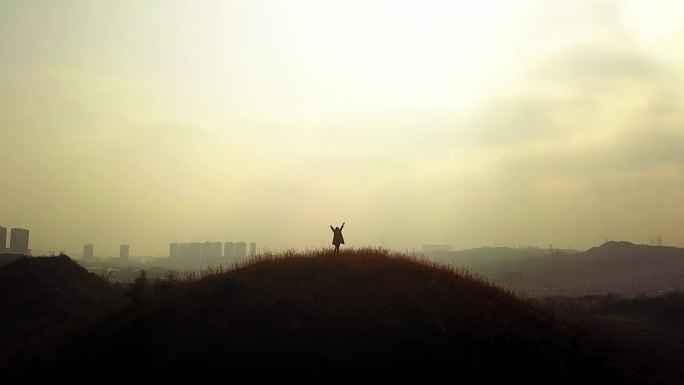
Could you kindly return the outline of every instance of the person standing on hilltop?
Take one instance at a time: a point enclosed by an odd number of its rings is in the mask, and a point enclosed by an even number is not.
[[[331,225],[330,227],[334,234],[333,237],[332,244],[336,246],[335,247],[334,253],[339,254],[340,243],[341,244],[345,244],[344,239],[342,234],[342,230],[344,227],[345,223],[343,223],[341,227],[336,227],[334,229]]]

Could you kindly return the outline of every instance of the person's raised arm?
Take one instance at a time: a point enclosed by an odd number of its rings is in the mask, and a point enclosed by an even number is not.
[[[330,226],[331,230],[334,231],[334,230],[333,226]]]
[[[340,228],[341,231],[344,227],[345,224],[344,221]]]

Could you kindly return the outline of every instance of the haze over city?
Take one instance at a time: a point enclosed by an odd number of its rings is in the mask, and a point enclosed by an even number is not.
[[[684,90],[684,4],[680,1],[356,1],[328,1],[200,2],[172,1],[4,1],[0,6],[0,176],[0,225],[30,229],[32,249],[78,251],[93,243],[105,255],[117,255],[120,244],[130,244],[135,255],[168,255],[170,241],[252,241],[271,249],[330,246],[330,228],[345,222],[346,245],[384,245],[399,249],[418,247],[424,243],[446,243],[459,249],[484,245],[533,245],[585,249],[609,239],[645,243],[660,235],[666,245],[684,246],[684,114],[682,98]]]

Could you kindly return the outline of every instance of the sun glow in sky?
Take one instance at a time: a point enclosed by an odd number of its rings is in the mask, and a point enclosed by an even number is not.
[[[681,1],[537,0],[502,1],[7,1],[0,2],[0,199],[0,226],[30,228],[32,249],[79,251],[84,243],[95,243],[97,255],[116,254],[119,244],[130,244],[132,255],[166,255],[169,241],[254,241],[267,248],[325,246],[333,237],[328,227],[346,221],[345,237],[350,245],[381,245],[410,249],[424,243],[452,243],[455,247],[531,245],[585,248],[609,239],[646,243],[659,234],[667,244],[684,246],[684,94],[684,5]]]

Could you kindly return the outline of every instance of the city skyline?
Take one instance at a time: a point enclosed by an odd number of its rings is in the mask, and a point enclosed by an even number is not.
[[[256,242],[225,242],[213,241],[170,242],[167,254],[147,255],[131,255],[129,244],[120,244],[118,250],[118,260],[123,261],[128,261],[130,257],[137,258],[168,258],[172,260],[207,261],[232,260],[244,258],[258,254]],[[0,252],[23,254],[38,256],[43,255],[57,255],[55,249],[44,250],[31,248],[29,244],[29,229],[13,228],[8,232],[7,228],[0,226]],[[60,250],[59,253],[65,253],[77,258],[88,260],[93,260],[97,258],[114,258],[115,254],[106,252],[95,253],[95,243],[83,244],[82,253],[71,251]],[[419,246],[394,250],[429,253],[440,252],[448,252],[454,250],[464,250],[468,248],[456,248],[451,244],[434,244],[424,243]],[[554,248],[552,243],[544,245],[524,244],[502,245],[494,243],[474,246],[470,248],[491,247],[503,247],[523,249],[527,248],[548,249],[553,252]],[[637,244],[656,246],[676,246],[664,243],[662,235],[657,234],[646,238]],[[556,246],[555,249],[584,251],[571,246],[561,247]],[[327,245],[316,246],[307,245],[299,250],[315,248],[331,247]],[[381,247],[392,248],[381,240]],[[603,242],[607,242],[615,239],[604,238]],[[3,250],[3,241],[9,242]],[[278,251],[265,246],[266,250]],[[629,241],[620,238],[620,241]]]
[[[207,260],[212,260],[218,258],[244,258],[258,254],[257,242],[226,242],[210,241],[200,242],[195,241],[191,242],[173,242],[169,243],[169,252],[165,255],[156,255],[144,256],[131,254],[131,245],[125,244],[119,245],[118,260],[127,261],[131,257],[135,258],[146,257],[166,257],[172,260],[179,260],[188,259],[200,261]],[[105,252],[96,254],[95,249],[96,245],[92,243],[83,244],[83,253],[71,255],[86,260],[92,260],[98,258],[114,258],[114,256]],[[249,245],[249,254],[247,251],[247,245]]]

